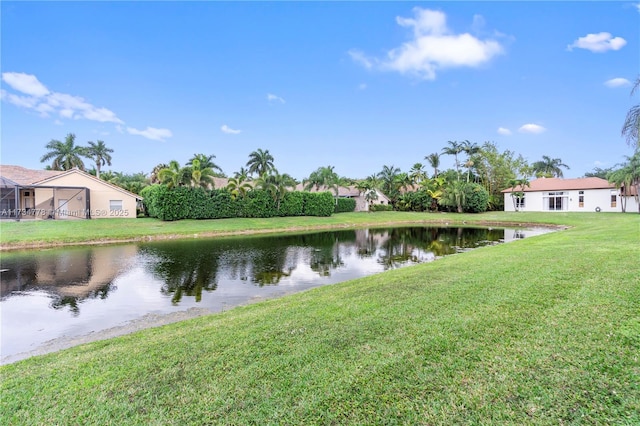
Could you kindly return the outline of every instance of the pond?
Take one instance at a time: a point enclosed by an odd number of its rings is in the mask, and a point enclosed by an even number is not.
[[[332,283],[340,282],[418,263],[432,261],[439,257],[475,248],[549,232],[543,228],[522,229],[427,227],[406,227],[329,231],[292,235],[232,237],[62,248],[3,253],[1,261],[0,301],[1,317],[1,363],[11,362],[38,353],[44,353],[81,343],[203,314],[222,311],[232,307]]]

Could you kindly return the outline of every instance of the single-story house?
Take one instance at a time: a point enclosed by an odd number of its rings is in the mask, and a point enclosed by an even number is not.
[[[365,211],[369,211],[369,205],[388,205],[390,202],[389,198],[377,189],[374,189],[376,196],[371,201],[367,201],[365,193],[361,192],[354,186],[345,187],[341,186],[338,189],[338,198],[351,198],[355,199],[356,203],[355,211],[358,212]],[[324,187],[316,188],[315,186],[309,191],[314,192],[321,192],[330,191],[335,197],[335,190],[332,188]],[[298,191],[304,191],[304,184],[298,184],[295,189]]]
[[[585,178],[568,179],[556,178],[541,178],[531,181],[529,186],[503,189],[505,211],[556,211],[579,212],[634,212],[638,212],[638,199],[629,193],[621,192],[615,185],[595,176]],[[512,195],[519,192],[523,196]]]
[[[0,165],[0,219],[81,219],[104,218],[135,218],[137,204],[141,197],[78,169],[64,171],[42,170],[35,170],[13,165]]]

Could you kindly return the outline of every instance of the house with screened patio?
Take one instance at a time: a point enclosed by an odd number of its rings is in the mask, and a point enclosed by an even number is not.
[[[0,219],[83,219],[106,218],[137,218],[137,204],[141,197],[78,169],[64,171],[36,170],[13,165],[0,165]]]
[[[589,177],[585,178],[566,179],[558,178],[541,178],[531,181],[529,186],[503,189],[505,211],[533,211],[537,212],[548,211],[581,212],[638,212],[638,197],[630,187],[627,191],[619,189],[613,184],[604,179],[596,177]]]

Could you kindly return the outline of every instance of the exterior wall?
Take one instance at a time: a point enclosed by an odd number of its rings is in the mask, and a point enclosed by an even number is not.
[[[603,212],[622,212],[621,199],[617,190],[609,188],[603,189],[594,189],[576,190],[554,191],[557,193],[563,192],[562,196],[555,195],[562,198],[562,210],[550,210],[549,205],[548,195],[550,191],[541,191],[525,192],[525,203],[524,207],[520,207],[518,211],[554,211],[577,212],[595,212],[598,207]],[[504,193],[504,211],[515,211],[513,200],[510,193]],[[581,207],[579,201],[580,191],[583,191],[584,202]],[[616,204],[612,206],[611,195],[616,195]],[[630,211],[628,207],[634,203],[627,202],[627,211]]]
[[[86,189],[50,188],[34,188],[35,196],[35,207],[32,211],[31,218],[40,219],[86,219]]]
[[[58,207],[59,199],[70,199],[67,208],[67,214],[56,216],[56,218],[86,218],[85,209],[89,209],[92,219],[105,218],[135,218],[137,201],[135,197],[110,185],[78,172],[63,175],[47,181],[42,185],[51,186],[58,186],[85,187],[89,189],[89,205],[87,206],[84,190],[74,189],[56,189],[55,199],[51,200],[53,189],[49,188],[36,188],[36,207],[50,209],[52,200],[54,209]],[[111,200],[122,202],[122,209],[111,209]],[[39,203],[46,203],[46,207],[39,207]],[[74,195],[73,199],[64,197]],[[81,194],[76,193],[81,190]],[[79,201],[78,197],[83,197]]]

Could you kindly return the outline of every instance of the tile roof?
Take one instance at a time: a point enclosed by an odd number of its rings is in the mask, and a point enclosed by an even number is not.
[[[515,191],[531,192],[542,191],[580,190],[593,189],[615,189],[615,184],[609,183],[607,180],[596,177],[589,177],[585,178],[566,179],[558,178],[541,178],[531,181],[529,186],[525,186],[522,190],[520,186],[515,187]],[[513,192],[511,187],[501,191],[504,193],[508,193]]]
[[[338,189],[338,197],[357,197],[361,194],[354,186],[344,187],[340,186]],[[334,189],[323,186],[318,189],[314,185],[309,192],[321,192],[328,191],[335,195]],[[300,191],[304,191],[304,184],[301,183],[296,186],[295,190]]]
[[[20,185],[31,185],[37,182],[65,173],[65,171],[41,170],[35,170],[13,165],[0,165],[0,176],[6,179],[8,179]]]

